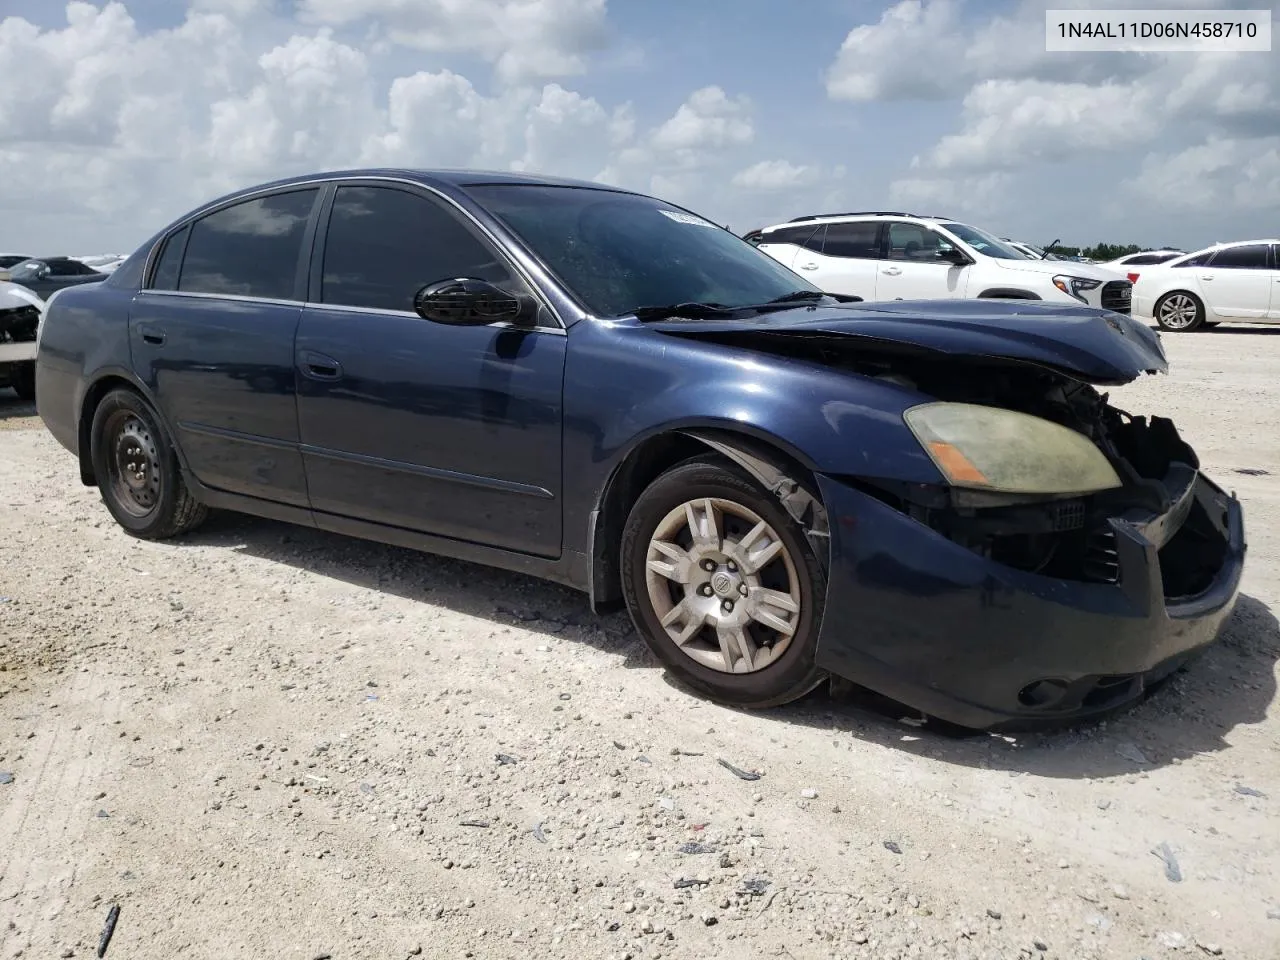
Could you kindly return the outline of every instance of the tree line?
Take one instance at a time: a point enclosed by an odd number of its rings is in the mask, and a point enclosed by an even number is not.
[[[1089,260],[1104,262],[1113,260],[1117,258],[1150,250],[1169,249],[1179,249],[1175,247],[1143,246],[1132,244],[1123,245],[1119,244],[1099,243],[1091,247],[1079,247],[1057,244],[1044,248],[1047,252],[1070,257],[1079,256]]]

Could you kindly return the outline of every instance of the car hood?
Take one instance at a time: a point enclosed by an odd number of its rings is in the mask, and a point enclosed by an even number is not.
[[[1022,273],[1033,273],[1045,276],[1067,275],[1087,279],[1096,279],[1104,282],[1125,278],[1124,274],[1114,269],[1107,269],[1097,265],[1061,260],[1018,260],[995,258],[990,258],[990,262],[1004,269]]]
[[[818,338],[885,352],[925,353],[1036,365],[1093,385],[1117,385],[1128,383],[1145,373],[1167,372],[1168,364],[1158,336],[1149,328],[1115,312],[1065,304],[987,300],[957,300],[953,301],[896,301],[889,303],[807,306],[740,318],[695,320],[674,318],[643,325],[664,334],[742,344],[768,351],[771,339],[779,343],[788,338]]]
[[[35,293],[27,288],[11,282],[0,281],[0,310],[16,309],[25,306],[34,306],[41,310],[45,305],[45,301]]]

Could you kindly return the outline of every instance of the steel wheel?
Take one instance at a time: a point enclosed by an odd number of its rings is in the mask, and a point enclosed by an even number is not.
[[[110,391],[94,409],[90,435],[90,457],[94,476],[105,504],[116,521],[130,534],[147,539],[161,539],[191,530],[203,521],[208,511],[187,489],[175,451],[154,410],[135,392],[123,388]]]
[[[1195,329],[1202,322],[1202,308],[1198,300],[1189,293],[1177,292],[1166,295],[1159,303],[1156,310],[1156,318],[1160,326],[1170,331],[1187,331]]]
[[[108,479],[117,503],[133,517],[143,518],[153,511],[159,501],[163,476],[155,440],[148,426],[139,417],[128,411],[118,410],[108,421],[106,431],[111,451]]]

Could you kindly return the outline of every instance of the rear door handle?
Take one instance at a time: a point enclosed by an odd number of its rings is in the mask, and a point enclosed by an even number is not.
[[[143,341],[149,344],[157,345],[161,345],[165,342],[166,336],[165,332],[161,329],[147,324],[139,324],[138,331]]]
[[[299,366],[302,373],[311,379],[329,381],[341,379],[343,371],[340,362],[333,358],[323,354],[311,351],[303,351],[299,357]]]
[[[882,272],[887,275],[894,276],[900,275],[902,272],[901,268],[893,267],[885,268]]]
[[[818,264],[810,262],[801,265],[801,269],[805,270],[810,271],[818,269]]]

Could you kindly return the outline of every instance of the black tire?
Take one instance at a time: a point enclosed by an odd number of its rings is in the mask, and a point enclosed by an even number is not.
[[[90,436],[92,464],[103,501],[116,521],[131,535],[148,540],[163,539],[190,531],[205,520],[209,509],[193,497],[184,483],[176,454],[156,414],[141,396],[127,389],[116,389],[105,395],[94,412]]]
[[[826,576],[804,533],[773,497],[735,466],[712,456],[684,462],[659,477],[636,499],[625,527],[620,549],[622,588],[632,620],[642,637],[673,678],[707,698],[737,707],[764,708],[779,706],[806,695],[827,678],[827,673],[816,666],[815,656],[826,591]],[[779,557],[760,569],[759,586],[766,586],[781,572],[798,594],[799,606],[789,639],[751,620],[746,626],[758,650],[782,648],[775,660],[751,672],[727,672],[706,665],[682,649],[664,628],[648,589],[649,543],[665,519],[687,502],[709,499],[744,508],[770,526],[790,559]],[[751,521],[726,514],[722,517],[726,543],[736,544],[732,527],[749,525]],[[674,599],[684,588],[658,580]],[[701,630],[688,645],[692,648],[705,642]],[[712,606],[725,602],[708,593]],[[700,656],[718,657],[713,649]]]
[[[1163,295],[1156,303],[1153,313],[1158,326],[1163,330],[1171,332],[1192,332],[1202,327],[1205,323],[1205,310],[1204,305],[1200,298],[1188,291],[1176,290]],[[1180,298],[1190,305],[1194,310],[1194,316],[1188,323],[1174,323],[1171,318],[1165,318],[1166,309],[1176,298]]]
[[[34,402],[36,394],[35,369],[35,362],[23,362],[13,366],[10,371],[10,385],[21,400],[28,403]]]

